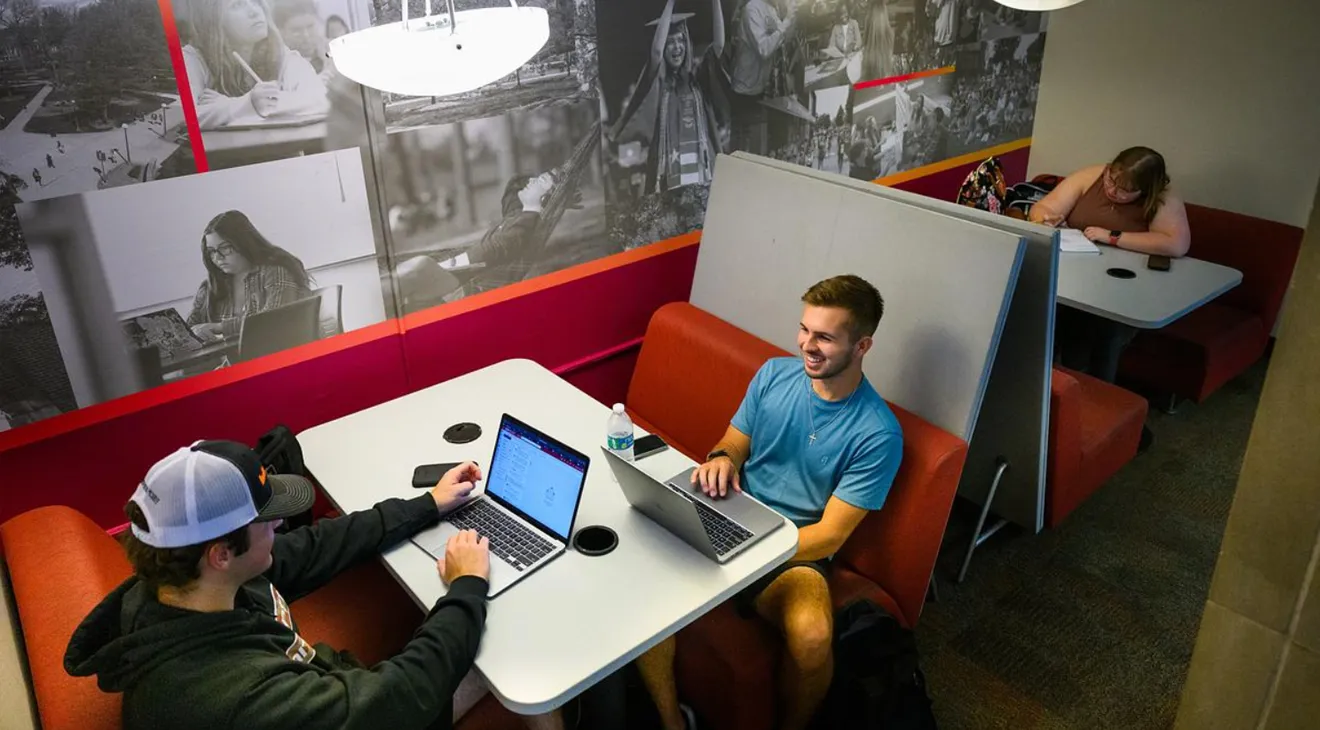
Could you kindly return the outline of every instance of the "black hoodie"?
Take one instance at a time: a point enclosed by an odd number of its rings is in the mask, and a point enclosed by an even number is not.
[[[369,669],[322,643],[312,647],[298,635],[287,605],[325,584],[343,570],[407,538],[439,520],[434,501],[428,493],[411,500],[390,499],[368,510],[277,535],[272,549],[273,565],[264,575],[241,586],[232,611],[202,613],[163,605],[135,576],[118,587],[92,611],[73,634],[63,664],[73,676],[95,675],[103,692],[123,692],[124,728],[253,729],[384,728],[406,730],[450,726],[453,692],[473,664],[485,618],[486,581],[473,576],[456,579],[400,653]]]

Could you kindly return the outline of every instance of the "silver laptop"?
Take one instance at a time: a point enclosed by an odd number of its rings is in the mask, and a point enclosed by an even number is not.
[[[647,474],[635,465],[602,447],[609,464],[630,504],[711,559],[721,563],[725,563],[785,523],[785,518],[745,493],[730,490],[725,498],[713,499],[691,484],[692,467],[662,482]]]
[[[488,595],[493,598],[565,551],[577,513],[589,463],[588,457],[505,413],[497,435],[495,448],[486,477],[484,494],[446,515],[440,524],[413,536],[412,541],[438,560],[443,554],[447,540],[462,529],[474,529],[480,535],[489,539],[491,560]]]

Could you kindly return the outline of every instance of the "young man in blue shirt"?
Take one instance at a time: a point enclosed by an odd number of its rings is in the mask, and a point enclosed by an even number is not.
[[[781,630],[786,647],[778,678],[779,716],[783,730],[805,729],[829,687],[832,675],[832,606],[824,571],[828,562],[870,511],[881,509],[902,459],[902,433],[895,416],[861,371],[883,311],[883,300],[876,288],[858,276],[846,275],[820,281],[805,292],[797,342],[802,357],[774,358],[760,367],[726,433],[692,477],[706,493],[716,498],[743,489],[794,522],[800,530],[796,556],[734,597],[738,608],[746,616],[757,614]],[[637,660],[643,678],[667,730],[680,730],[693,724],[691,712],[678,702],[673,666],[675,641],[672,636]]]

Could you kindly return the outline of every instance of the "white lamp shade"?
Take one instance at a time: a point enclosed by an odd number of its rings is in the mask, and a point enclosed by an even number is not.
[[[1083,0],[995,0],[1000,4],[1014,9],[1026,11],[1039,12],[1058,10],[1080,3]]]
[[[338,72],[362,85],[393,93],[418,96],[446,96],[476,89],[511,74],[526,63],[545,45],[549,37],[548,15],[544,9],[531,7],[502,7],[461,11],[455,14],[456,31],[450,32],[447,14],[411,19],[406,30],[402,22],[369,28],[344,35],[331,41],[328,50]],[[444,25],[434,26],[443,19]]]

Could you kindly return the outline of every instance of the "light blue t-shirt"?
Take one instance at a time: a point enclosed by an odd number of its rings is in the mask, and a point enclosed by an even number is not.
[[[731,424],[751,439],[751,455],[745,464],[742,485],[748,492],[801,527],[819,522],[830,495],[868,511],[882,508],[902,459],[902,435],[899,423],[890,408],[864,377],[851,400],[827,401],[815,394],[800,358],[786,357],[768,360],[755,375]],[[810,442],[813,420],[816,431],[816,442]]]

